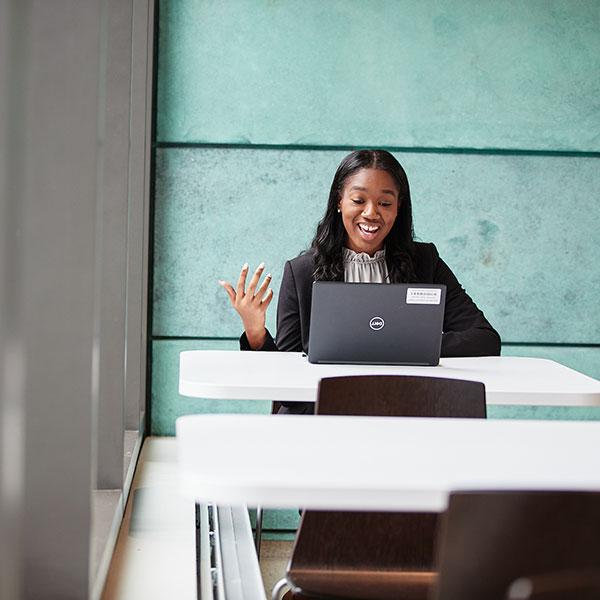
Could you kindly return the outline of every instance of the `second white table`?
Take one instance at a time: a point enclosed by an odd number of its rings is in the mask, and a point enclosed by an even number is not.
[[[179,468],[184,492],[197,501],[229,505],[244,504],[278,508],[306,508],[340,510],[439,511],[445,509],[448,493],[453,490],[532,489],[600,491],[600,422],[515,421],[505,420],[308,416],[220,415],[192,415],[177,419],[177,436]]]

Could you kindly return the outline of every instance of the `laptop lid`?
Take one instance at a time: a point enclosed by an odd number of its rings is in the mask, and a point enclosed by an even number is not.
[[[308,361],[314,363],[386,364],[435,366],[439,363],[446,290],[446,286],[435,284],[389,284],[367,283],[313,282],[311,317],[309,336]]]

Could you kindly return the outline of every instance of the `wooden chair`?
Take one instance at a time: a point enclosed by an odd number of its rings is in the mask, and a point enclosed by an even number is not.
[[[393,513],[310,511],[303,513],[287,575],[287,581],[295,598],[309,597],[379,599],[391,598],[413,600],[426,598],[436,578],[433,568],[435,539],[438,516],[432,513]],[[355,376],[323,379],[319,384],[316,415],[334,415],[486,418],[485,385],[476,382],[428,377],[398,376]],[[274,591],[274,597],[281,587]]]
[[[455,379],[415,376],[388,376],[374,375],[325,378],[321,380],[318,390],[315,414],[328,415],[463,418],[486,418],[485,387],[482,383]]]
[[[588,600],[600,598],[600,493],[585,492],[525,491],[499,491],[495,492],[468,492],[451,494],[447,513],[443,519],[439,539],[439,578],[434,598],[439,600]]]

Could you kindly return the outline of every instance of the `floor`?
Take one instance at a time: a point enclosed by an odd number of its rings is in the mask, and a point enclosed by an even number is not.
[[[287,565],[291,555],[293,545],[293,541],[275,541],[263,540],[261,544],[261,552],[260,565],[267,599],[270,599],[273,587],[277,581],[284,577]]]
[[[176,463],[176,443],[174,438],[149,437],[144,442],[108,575],[102,600],[162,600],[166,598],[175,598],[179,600],[196,599],[194,504],[179,496]],[[284,576],[293,545],[292,541],[268,540],[268,533],[262,541],[261,554],[261,567],[267,599],[270,599],[273,585]]]
[[[187,501],[178,494],[178,484],[176,464],[176,443],[174,438],[147,438],[141,452],[103,594],[103,600],[156,600],[175,597],[179,600],[196,600],[195,552],[195,509],[192,501]]]

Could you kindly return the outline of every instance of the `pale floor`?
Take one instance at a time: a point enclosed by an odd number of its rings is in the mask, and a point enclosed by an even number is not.
[[[196,596],[195,559],[195,511],[193,502],[185,500],[179,495],[176,465],[176,447],[174,438],[149,438],[145,440],[140,457],[102,598],[106,600],[161,600],[171,598],[195,600]],[[263,540],[261,550],[261,568],[267,599],[271,596],[272,587],[284,574],[292,549],[293,542]]]
[[[293,546],[293,541],[273,541],[263,540],[261,546],[261,554],[260,565],[267,599],[271,598],[271,592],[275,583],[284,577],[286,568],[290,558]]]

